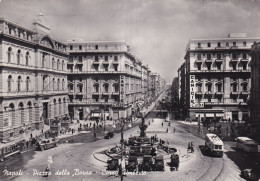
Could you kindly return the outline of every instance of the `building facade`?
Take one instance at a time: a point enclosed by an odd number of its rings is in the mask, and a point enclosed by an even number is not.
[[[226,38],[202,39],[191,39],[187,46],[184,64],[180,68],[178,72],[180,86],[179,96],[180,94],[180,100],[184,102],[184,107],[188,108],[185,117],[189,117],[193,120],[201,119],[204,120],[218,120],[222,119],[233,120],[248,120],[249,115],[248,102],[250,92],[251,82],[250,74],[251,70],[249,63],[251,61],[250,50],[251,46],[255,41],[259,41],[259,38],[248,38],[244,33],[234,33],[236,34],[231,34]]]
[[[39,17],[33,24],[33,28],[29,29],[18,24],[5,19],[0,19],[0,77],[0,99],[1,103],[0,108],[0,140],[3,141],[18,136],[26,131],[37,129],[42,129],[44,125],[44,121],[48,122],[51,120],[58,119],[68,114],[67,103],[68,96],[67,93],[67,59],[68,55],[65,44],[52,38],[50,34],[50,28],[46,24],[42,16]]]
[[[249,107],[250,107],[250,122],[251,132],[253,135],[253,136],[258,138],[259,141],[260,139],[260,133],[259,135],[260,129],[260,84],[260,43],[256,43],[252,46],[251,50],[252,56],[252,60],[250,64],[251,68],[251,87]]]
[[[125,42],[117,41],[96,41],[92,42],[76,39],[68,40],[70,56],[68,64],[68,73],[69,105],[69,111],[72,118],[81,120],[84,119],[117,120],[117,119],[129,117],[138,110],[137,104],[143,101],[147,93],[148,85],[148,68],[142,65],[142,62],[130,51],[129,47]]]

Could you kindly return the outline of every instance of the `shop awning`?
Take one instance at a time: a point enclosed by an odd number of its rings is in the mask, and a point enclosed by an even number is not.
[[[206,117],[214,117],[214,113],[206,113]]]
[[[199,117],[199,114],[201,118],[204,117],[204,113],[199,113],[201,114],[197,113],[196,112],[196,117]]]
[[[224,117],[224,113],[216,113],[216,117]]]

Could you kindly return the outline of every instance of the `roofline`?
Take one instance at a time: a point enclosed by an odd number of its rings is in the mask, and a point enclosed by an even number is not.
[[[0,21],[6,22],[14,25],[27,30],[33,32],[31,33],[35,33],[35,31],[31,28],[29,28],[25,26],[23,26],[17,23],[3,17],[0,17]]]

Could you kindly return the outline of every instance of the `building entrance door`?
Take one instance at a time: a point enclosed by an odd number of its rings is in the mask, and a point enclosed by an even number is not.
[[[48,103],[43,103],[43,111],[42,116],[44,120],[48,118]]]

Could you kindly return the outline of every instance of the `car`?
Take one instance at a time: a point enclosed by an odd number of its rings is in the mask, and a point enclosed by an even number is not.
[[[139,171],[152,171],[153,169],[153,157],[150,155],[145,155],[144,154],[142,163],[139,164]]]
[[[253,169],[245,169],[241,171],[241,177],[246,179],[249,180],[257,180],[256,174],[251,170]]]
[[[107,160],[107,170],[118,170],[120,162],[120,158],[117,156],[110,158]]]
[[[171,168],[174,168],[177,172],[179,165],[179,155],[175,153],[173,154],[172,154],[170,158],[171,160],[169,164]]]
[[[162,155],[158,156],[155,156],[154,170],[157,171],[164,171],[164,160]]]
[[[109,133],[108,131],[104,137],[105,139],[109,139],[114,137],[114,132],[110,131]]]
[[[138,163],[137,158],[136,156],[129,156],[128,160],[128,164],[126,166],[126,171],[129,172],[129,171],[132,172],[136,172],[138,167]]]
[[[40,141],[38,141],[37,145],[37,149],[42,151],[45,150],[46,150],[50,148],[56,147],[58,143],[58,139],[56,138],[49,138],[45,139],[41,139]]]

